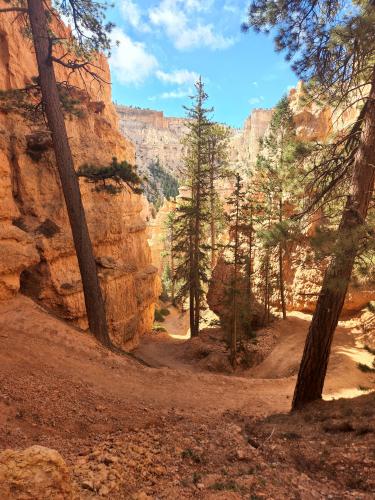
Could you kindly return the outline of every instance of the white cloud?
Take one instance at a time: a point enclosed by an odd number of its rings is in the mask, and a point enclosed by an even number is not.
[[[180,3],[182,3],[186,6],[187,10],[195,10],[199,12],[203,11],[207,11],[210,10],[214,2],[214,0],[185,0]]]
[[[149,32],[150,28],[147,22],[144,18],[141,10],[138,5],[132,0],[121,0],[120,9],[123,19],[134,28],[140,31],[145,32]]]
[[[143,43],[134,41],[125,33],[119,28],[115,28],[112,32],[111,37],[114,42],[118,41],[119,45],[114,44],[110,61],[111,67],[118,81],[127,84],[137,84],[141,83],[156,70],[158,66],[158,62],[154,55],[150,54]]]
[[[208,9],[206,2],[195,0],[161,0],[159,5],[149,10],[149,17],[150,21],[153,25],[162,29],[172,41],[177,49],[182,50],[205,46],[214,49],[223,49],[231,46],[234,42],[234,38],[229,38],[215,31],[213,24],[203,24],[199,19],[197,23],[192,24],[189,14],[194,10],[199,12]]]
[[[249,104],[253,105],[260,104],[263,100],[264,102],[264,97],[262,96],[258,96],[260,97],[254,97],[250,98],[248,102],[249,102]]]
[[[165,100],[166,99],[180,99],[188,97],[192,92],[192,90],[190,89],[185,89],[187,90],[181,89],[177,89],[169,92],[163,92],[162,94],[155,96],[149,97],[148,100],[153,101],[161,99]]]
[[[194,83],[198,80],[199,76],[196,72],[185,70],[176,70],[168,73],[160,70],[159,69],[156,73],[157,78],[163,82],[166,83],[181,85]]]
[[[138,5],[131,0],[122,0],[120,6],[120,10],[123,17],[125,21],[126,21],[134,27],[137,28],[141,25],[141,12]]]

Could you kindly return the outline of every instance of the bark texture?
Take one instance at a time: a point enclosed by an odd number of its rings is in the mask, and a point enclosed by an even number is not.
[[[333,336],[342,310],[356,256],[357,256],[360,240],[360,232],[364,225],[370,201],[373,195],[375,174],[375,69],[374,67],[371,91],[367,103],[360,144],[355,160],[350,193],[348,197],[337,234],[337,249],[325,274],[322,287],[309,330],[300,367],[292,405],[293,410],[303,407],[307,403],[321,398],[328,364]]]
[[[82,202],[78,179],[76,175],[66,130],[62,108],[60,102],[53,65],[51,58],[51,47],[47,21],[42,0],[28,0],[28,11],[34,43],[43,102],[49,128],[51,132],[56,161],[63,191],[82,279],[87,315],[90,329],[93,334],[103,345],[110,346],[104,303],[99,283],[94,255]]]

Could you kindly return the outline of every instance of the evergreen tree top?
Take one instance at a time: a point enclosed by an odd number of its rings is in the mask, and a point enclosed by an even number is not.
[[[333,102],[341,103],[350,101],[356,95],[366,91],[366,87],[371,81],[375,58],[375,0],[290,0],[286,1],[262,0],[253,0],[248,10],[248,22],[242,26],[245,31],[251,27],[256,31],[267,33],[276,31],[275,40],[276,51],[286,51],[286,59],[293,61],[292,67],[299,77],[308,82],[315,91],[315,97],[320,91]]]

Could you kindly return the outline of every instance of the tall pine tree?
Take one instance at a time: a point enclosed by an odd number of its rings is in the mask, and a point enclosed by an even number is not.
[[[113,25],[104,23],[106,4],[89,0],[80,0],[58,1],[54,3],[55,10],[42,0],[10,0],[8,8],[0,8],[0,14],[16,13],[23,16],[32,37],[38,68],[38,81],[42,97],[42,104],[48,126],[51,133],[58,171],[65,200],[82,280],[86,309],[90,330],[103,345],[110,346],[111,342],[109,337],[104,302],[98,278],[95,260],[81,197],[78,180],[75,172],[73,157],[69,143],[55,70],[55,65],[60,65],[73,72],[87,73],[93,79],[103,81],[96,71],[93,61],[98,51],[109,51],[110,43],[108,34]],[[63,38],[52,31],[61,24],[60,13],[72,24],[72,30],[68,31],[60,26],[64,33]],[[60,50],[60,57],[57,48],[63,44],[65,49]]]
[[[191,336],[198,336],[202,308],[204,307],[204,286],[207,282],[208,256],[207,232],[209,217],[209,179],[208,142],[209,132],[212,124],[209,118],[212,109],[205,108],[207,97],[201,77],[195,85],[195,94],[192,98],[192,106],[185,108],[187,112],[189,130],[184,141],[187,149],[184,165],[184,180],[190,192],[188,196],[182,198],[176,212],[176,225],[174,251],[177,261],[175,274],[181,285],[177,295],[179,301],[183,302],[185,298],[189,297],[189,307]]]
[[[297,74],[309,84],[309,92],[312,97],[344,109],[356,105],[361,105],[361,111],[355,126],[346,137],[348,149],[352,149],[341,177],[351,176],[347,193],[347,199],[336,235],[336,248],[325,273],[321,290],[308,334],[298,376],[293,402],[293,410],[302,407],[307,403],[321,398],[333,337],[344,302],[355,260],[360,248],[361,237],[374,188],[375,168],[375,0],[346,1],[344,10],[342,0],[293,0],[289,2],[275,2],[271,0],[254,0],[249,9],[249,22],[244,28],[254,27],[258,31],[276,30],[276,50],[286,50],[288,60],[294,58],[293,67]],[[340,158],[332,160],[340,166]],[[354,149],[350,147],[354,137]]]
[[[223,179],[229,175],[229,166],[228,153],[230,132],[228,128],[220,124],[214,123],[208,130],[208,158],[209,180],[209,206],[210,228],[211,264],[211,271],[216,266],[218,249],[218,234],[220,222],[223,218],[223,209],[217,191],[217,182]]]
[[[259,191],[263,194],[264,215],[267,220],[267,230],[263,231],[268,248],[265,260],[269,259],[268,254],[274,247],[277,251],[278,271],[277,282],[283,319],[286,319],[286,307],[284,273],[284,260],[287,249],[286,245],[287,223],[285,215],[286,204],[289,208],[296,199],[299,187],[296,163],[300,148],[300,141],[297,140],[293,115],[288,99],[285,95],[276,106],[268,130],[261,144],[260,152],[257,159],[256,172],[257,170]],[[265,265],[267,271],[269,266]]]

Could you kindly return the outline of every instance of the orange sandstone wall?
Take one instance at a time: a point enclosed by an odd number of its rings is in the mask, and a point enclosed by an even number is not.
[[[19,113],[2,106],[0,101],[0,300],[8,299],[21,290],[63,318],[86,329],[87,325],[81,282],[63,197],[48,133],[44,125],[27,122]],[[90,185],[81,180],[81,190],[105,299],[112,340],[122,348],[130,348],[136,344],[139,336],[152,328],[155,301],[159,293],[159,280],[156,267],[152,266],[150,249],[147,242],[146,225],[142,212],[144,204],[142,196],[133,194],[127,187],[121,194],[114,196],[94,191]],[[86,80],[85,89],[89,96],[83,105],[84,117],[65,118],[76,168],[87,162],[100,165],[108,164],[113,156],[133,163],[135,155],[134,145],[119,133],[117,115],[111,101],[110,85],[101,86]],[[23,37],[13,14],[1,14],[0,22],[0,90],[23,88],[37,73],[33,49],[29,41]],[[41,141],[42,147],[39,160],[33,160],[27,151],[31,139]],[[107,61],[102,57],[97,61],[106,80],[110,79]],[[62,68],[57,67],[58,80],[66,79],[66,74]],[[83,87],[78,76],[72,76],[71,83]]]

